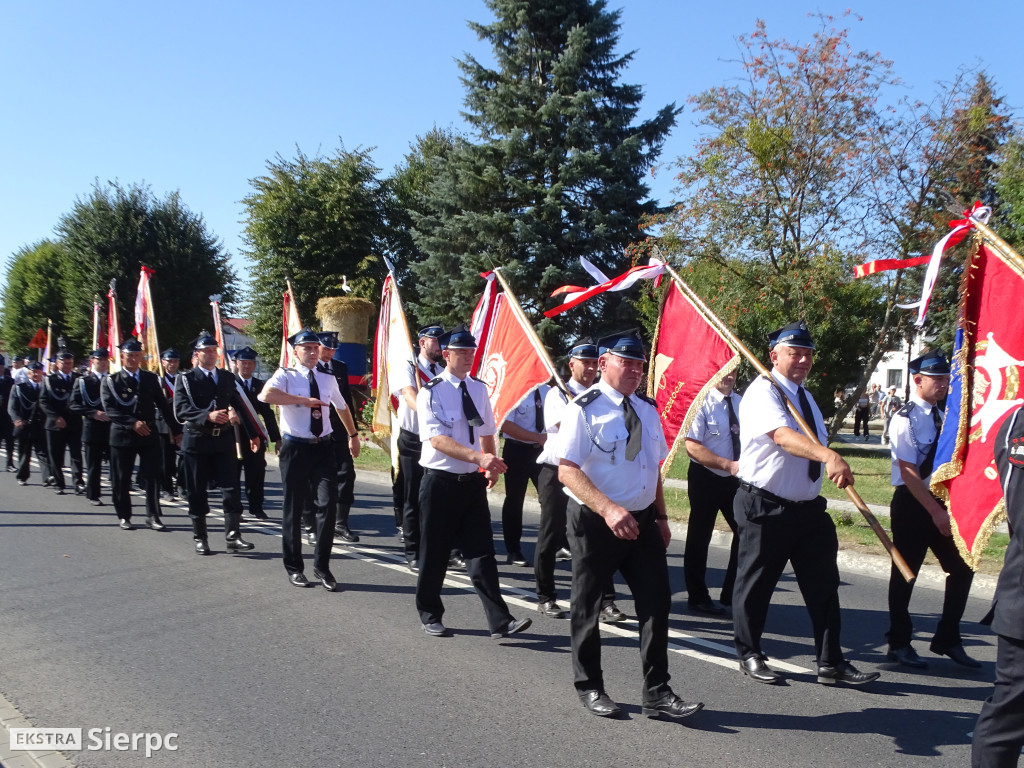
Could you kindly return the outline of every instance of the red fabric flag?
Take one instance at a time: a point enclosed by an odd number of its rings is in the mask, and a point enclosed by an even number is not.
[[[685,437],[709,390],[739,365],[739,355],[718,331],[714,329],[674,282],[663,307],[651,354],[651,372],[648,377],[648,395],[655,399],[670,452],[662,467],[662,476],[666,475],[679,449],[685,451]]]
[[[858,265],[855,268],[854,278],[857,279],[883,271],[907,268],[928,264],[931,260],[931,256],[923,256],[907,259],[887,259],[875,260]]]
[[[507,415],[526,395],[533,388],[549,380],[551,375],[541,355],[535,346],[535,336],[524,327],[504,294],[498,294],[494,299],[492,324],[486,342],[477,348],[483,350],[479,356],[481,361],[476,374],[487,386],[496,425],[500,425]]]
[[[31,349],[42,349],[46,347],[47,343],[47,331],[41,328],[40,328],[29,342],[28,347]]]
[[[648,265],[638,265],[617,276],[599,284],[583,290],[577,290],[579,286],[561,286],[554,291],[551,296],[566,294],[566,301],[562,304],[544,312],[545,317],[554,317],[591,298],[607,291],[624,291],[643,279],[651,279],[656,281],[655,286],[660,285],[660,279],[665,271],[664,263],[655,258],[651,258]]]
[[[1024,379],[1024,318],[1018,309],[1024,304],[1024,259],[1006,260],[986,244],[980,243],[974,250],[967,266],[962,297],[962,309],[945,422],[936,452],[935,467],[931,480],[931,491],[947,502],[955,540],[966,561],[976,568],[984,547],[1004,512],[1003,495],[993,458],[993,441],[1006,415],[1024,401],[1021,383]]]

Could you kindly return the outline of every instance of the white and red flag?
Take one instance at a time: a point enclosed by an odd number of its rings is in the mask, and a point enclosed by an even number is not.
[[[651,352],[647,394],[655,400],[670,452],[662,467],[662,476],[666,475],[692,424],[709,391],[738,366],[741,356],[708,321],[703,314],[673,281],[663,305]]]
[[[109,356],[109,366],[110,373],[115,373],[121,370],[120,355],[120,346],[121,340],[117,304],[116,300],[117,296],[115,288],[116,280],[112,279],[109,286],[108,297],[108,337],[107,344]]]
[[[99,300],[94,301],[93,324],[92,344],[90,352],[99,348],[99,341],[101,334],[101,313]]]
[[[393,432],[392,418],[399,404],[391,394],[401,388],[407,372],[414,359],[412,341],[393,274],[390,270],[382,288],[381,303],[374,345],[372,379],[371,385],[375,396],[375,402],[372,428],[375,434],[387,436]]]
[[[292,348],[288,341],[289,337],[301,331],[303,327],[295,303],[294,294],[289,280],[286,290],[283,294],[283,315],[282,326],[283,330],[281,352],[279,366],[283,368],[294,367],[297,361]]]
[[[222,323],[220,309],[220,301],[223,294],[216,294],[208,297],[211,304],[213,319],[214,336],[218,345],[218,354],[217,367],[222,368],[227,368],[227,356],[223,338]]]
[[[607,291],[622,291],[631,287],[641,280],[648,279],[657,280],[656,285],[660,284],[660,278],[665,274],[665,264],[656,258],[651,258],[648,265],[638,265],[617,276],[589,288],[568,285],[557,288],[551,295],[552,297],[567,293],[564,303],[544,312],[545,317],[553,317],[591,298]],[[585,262],[583,267],[593,276],[603,278],[603,274],[589,263]]]
[[[143,364],[147,370],[160,374],[161,370],[159,360],[160,355],[150,283],[154,270],[142,264],[140,271],[140,278],[138,286],[134,314],[134,321],[133,334],[142,344],[144,353]]]

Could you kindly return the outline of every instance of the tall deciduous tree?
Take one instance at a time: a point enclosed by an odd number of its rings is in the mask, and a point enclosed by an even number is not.
[[[665,106],[650,120],[635,123],[643,95],[641,87],[618,82],[633,53],[617,54],[620,12],[608,10],[604,0],[486,0],[496,19],[491,24],[470,23],[480,38],[490,44],[495,66],[489,67],[469,54],[459,62],[466,91],[464,116],[473,130],[472,140],[457,140],[442,170],[430,184],[423,211],[414,212],[416,244],[428,257],[412,267],[425,289],[421,298],[421,312],[449,323],[466,320],[481,291],[480,272],[501,265],[528,313],[537,321],[549,291],[562,284],[587,280],[577,262],[582,255],[612,275],[629,266],[625,248],[636,239],[641,218],[656,211],[643,179],[657,157],[678,112],[674,105]],[[595,325],[597,316],[607,324],[624,321],[619,294],[608,294],[588,307],[537,326],[548,343]]]
[[[235,300],[235,276],[220,242],[208,231],[202,216],[189,210],[176,191],[159,200],[146,185],[133,184],[126,187],[114,182],[104,186],[97,183],[90,196],[76,201],[71,211],[62,217],[56,228],[65,254],[60,285],[67,302],[65,333],[85,349],[91,343],[94,296],[105,297],[111,279],[116,279],[122,335],[129,335],[133,323],[135,297],[141,264],[155,269],[151,287],[159,339],[162,347],[173,346],[183,351],[199,331],[212,325],[209,294],[222,293],[225,309]]]
[[[66,300],[61,288],[61,274],[65,258],[60,244],[47,239],[32,246],[24,247],[8,260],[6,280],[2,293],[2,306],[0,310],[0,336],[7,351],[15,354],[26,352],[28,343],[38,330],[46,328],[48,319],[52,320],[58,330],[63,326],[66,309]]]
[[[380,255],[386,247],[385,230],[390,203],[389,187],[378,179],[379,170],[371,161],[369,150],[346,151],[343,147],[333,157],[308,157],[299,150],[294,161],[278,157],[267,165],[267,174],[250,180],[254,191],[244,199],[247,214],[243,236],[247,246],[246,255],[253,264],[251,301],[249,313],[260,353],[273,361],[279,352],[282,329],[282,295],[289,277],[295,292],[301,320],[313,326],[317,301],[324,296],[340,295],[343,275],[355,294],[376,299],[386,270]]]

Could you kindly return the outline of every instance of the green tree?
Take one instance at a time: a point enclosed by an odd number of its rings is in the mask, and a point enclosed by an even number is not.
[[[211,329],[212,317],[208,295],[221,293],[224,307],[229,310],[235,298],[235,276],[220,242],[207,229],[202,216],[189,210],[176,191],[158,200],[148,186],[137,184],[123,186],[116,181],[104,186],[97,183],[89,197],[77,200],[69,213],[62,217],[55,229],[61,238],[64,256],[60,286],[68,305],[64,320],[66,333],[85,350],[92,341],[93,300],[98,294],[106,310],[106,295],[111,279],[115,279],[122,336],[130,335],[134,320],[134,305],[141,264],[156,270],[151,283],[158,335],[162,347],[174,346],[183,352],[201,329]]]
[[[620,11],[608,11],[604,0],[486,0],[496,19],[491,24],[469,23],[480,39],[490,44],[495,66],[490,68],[469,54],[459,62],[466,92],[464,117],[471,127],[472,140],[458,138],[423,199],[424,209],[413,212],[415,242],[428,257],[412,266],[422,285],[431,287],[420,298],[420,314],[451,323],[467,319],[481,291],[480,272],[500,266],[547,343],[552,344],[601,322],[613,325],[633,316],[618,294],[610,294],[554,321],[539,318],[548,294],[558,285],[586,280],[577,260],[583,255],[611,275],[628,267],[627,246],[635,239],[642,216],[656,212],[643,177],[655,161],[678,112],[673,104],[660,109],[653,119],[635,123],[643,95],[641,87],[618,82],[633,53],[617,54]]]
[[[996,223],[998,232],[1019,253],[1024,252],[1024,142],[1019,135],[1014,135],[1001,147],[1000,162],[996,182],[997,199],[1002,203],[998,212],[1000,219]]]
[[[386,231],[391,199],[388,186],[378,179],[379,170],[371,161],[369,150],[346,151],[342,146],[333,157],[310,157],[299,151],[293,161],[278,157],[267,165],[267,174],[249,181],[254,191],[245,198],[246,218],[243,235],[247,248],[245,254],[252,263],[252,287],[249,315],[259,352],[272,361],[279,355],[282,330],[282,296],[288,277],[293,285],[299,317],[310,326],[315,324],[315,307],[321,297],[343,294],[341,288],[343,274],[356,295],[376,300],[387,269],[379,255],[386,250]]]
[[[6,349],[13,354],[25,353],[28,343],[40,328],[46,329],[48,319],[53,321],[56,333],[63,327],[66,308],[65,295],[60,288],[62,268],[65,260],[65,255],[60,244],[49,240],[44,240],[34,245],[26,247],[14,254],[8,261],[6,279],[2,293],[2,306],[0,310],[0,336]]]

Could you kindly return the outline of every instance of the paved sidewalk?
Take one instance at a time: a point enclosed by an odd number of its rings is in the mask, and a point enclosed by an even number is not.
[[[61,752],[50,751],[11,751],[10,746],[10,728],[34,727],[32,722],[28,721],[0,692],[0,767],[5,768],[70,768],[72,765]]]

